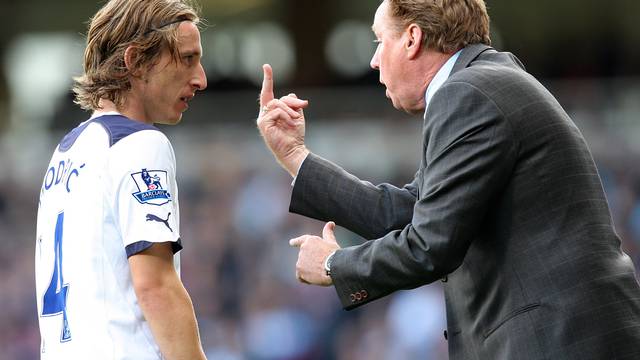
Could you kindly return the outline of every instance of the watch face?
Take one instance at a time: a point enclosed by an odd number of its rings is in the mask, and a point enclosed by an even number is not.
[[[331,273],[331,265],[332,259],[335,253],[336,252],[333,252],[327,257],[324,263],[324,269],[327,275],[330,275]]]

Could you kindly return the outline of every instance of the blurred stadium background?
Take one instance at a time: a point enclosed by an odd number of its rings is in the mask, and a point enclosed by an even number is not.
[[[209,359],[446,359],[444,306],[439,284],[402,292],[348,313],[342,310],[333,289],[302,286],[293,277],[297,251],[288,247],[287,239],[305,233],[320,233],[323,224],[287,213],[291,179],[278,167],[262,143],[255,126],[262,63],[272,63],[279,95],[293,91],[312,102],[307,114],[307,142],[314,152],[332,159],[363,178],[402,185],[411,180],[419,161],[421,120],[398,113],[391,106],[368,63],[374,49],[369,28],[378,2],[373,0],[199,0],[208,25],[202,34],[209,88],[196,97],[180,126],[164,128],[176,151],[181,198],[183,253],[182,277],[192,297],[199,320],[203,344]],[[89,116],[72,104],[71,77],[80,73],[86,20],[103,4],[93,1],[0,0],[0,310],[0,359],[37,359],[39,344],[33,274],[35,219],[39,188],[51,152],[64,133]],[[531,72],[552,90],[583,132],[593,151],[625,250],[640,264],[640,101],[639,2],[628,0],[600,2],[575,0],[523,2],[488,0],[495,48],[516,53]],[[338,238],[345,246],[358,240],[354,235],[339,228]]]

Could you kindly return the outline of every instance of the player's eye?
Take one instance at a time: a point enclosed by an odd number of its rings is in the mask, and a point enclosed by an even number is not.
[[[182,60],[185,64],[190,65],[192,65],[195,59],[195,55],[192,54],[188,55],[182,56]]]

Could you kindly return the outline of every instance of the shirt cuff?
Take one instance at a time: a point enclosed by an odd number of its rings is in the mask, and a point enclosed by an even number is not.
[[[310,151],[305,157],[298,168],[296,172],[296,174],[299,174],[299,172],[302,166],[306,160],[310,153]],[[291,181],[291,186],[293,187],[295,186],[296,178],[297,180],[297,176],[298,175],[294,176],[292,182]]]

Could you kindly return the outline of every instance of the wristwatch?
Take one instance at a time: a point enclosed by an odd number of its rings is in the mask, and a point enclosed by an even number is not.
[[[324,269],[327,276],[330,276],[331,274],[331,263],[335,254],[336,251],[334,251],[328,255],[324,262]]]

